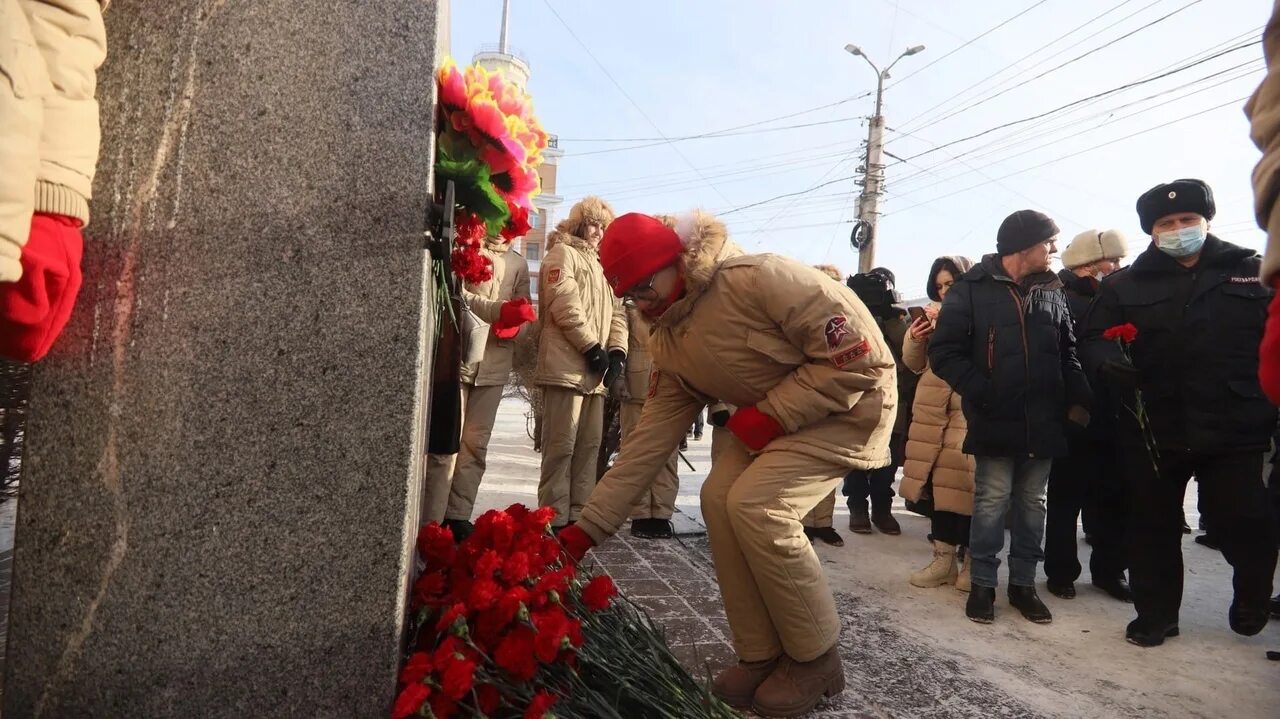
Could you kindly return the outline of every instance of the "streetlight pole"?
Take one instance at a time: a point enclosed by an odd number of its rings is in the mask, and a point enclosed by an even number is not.
[[[880,198],[884,179],[883,146],[883,134],[885,123],[883,112],[884,81],[890,78],[889,71],[904,57],[916,54],[924,50],[924,45],[913,46],[907,49],[882,72],[859,47],[849,44],[844,48],[852,54],[863,58],[876,73],[877,80],[875,112],[869,123],[866,158],[862,170],[862,190],[858,203],[858,219],[854,234],[854,243],[859,252],[859,272],[865,273],[874,268],[874,257]]]

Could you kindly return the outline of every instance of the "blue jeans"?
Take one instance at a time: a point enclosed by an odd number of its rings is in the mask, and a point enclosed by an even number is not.
[[[976,456],[974,508],[970,535],[971,575],[973,585],[993,588],[998,586],[997,574],[1000,562],[997,556],[1003,549],[1007,513],[1012,509],[1013,515],[1009,556],[1009,584],[1020,586],[1035,586],[1038,562],[1043,561],[1042,541],[1044,537],[1046,514],[1046,490],[1053,460],[1022,458]]]

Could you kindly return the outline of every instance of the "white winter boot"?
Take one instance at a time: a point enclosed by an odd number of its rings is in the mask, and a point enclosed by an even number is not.
[[[960,569],[955,582],[955,589],[962,592],[970,592],[971,588],[971,577],[970,573],[971,563],[971,554],[966,549],[960,562]]]
[[[956,550],[955,546],[946,544],[939,541],[934,541],[934,552],[932,562],[924,568],[912,574],[909,582],[916,587],[931,588],[955,583],[957,579]]]

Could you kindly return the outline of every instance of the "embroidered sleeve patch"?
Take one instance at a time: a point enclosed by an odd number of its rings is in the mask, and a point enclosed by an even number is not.
[[[852,347],[832,355],[831,360],[836,367],[842,369],[869,354],[871,350],[868,340],[864,339]]]
[[[652,399],[656,395],[658,390],[660,373],[656,370],[651,370],[649,386],[647,396],[648,399]]]
[[[847,318],[843,316],[834,316],[828,322],[824,330],[827,344],[829,351],[835,351],[840,345],[844,339],[851,334],[847,326]]]
[[[547,280],[549,284],[556,284],[560,281],[561,277],[561,269],[557,267],[558,268],[553,268],[549,271]]]

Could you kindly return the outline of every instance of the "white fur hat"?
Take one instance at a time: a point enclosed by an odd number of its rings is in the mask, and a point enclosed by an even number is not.
[[[1105,259],[1119,260],[1127,255],[1127,241],[1122,232],[1113,229],[1102,231],[1090,229],[1075,236],[1061,256],[1063,264],[1067,269],[1072,270]]]

